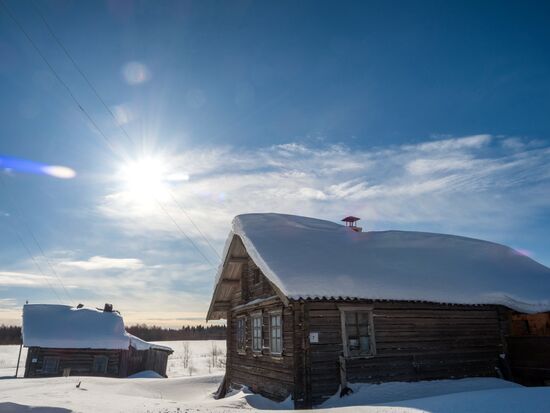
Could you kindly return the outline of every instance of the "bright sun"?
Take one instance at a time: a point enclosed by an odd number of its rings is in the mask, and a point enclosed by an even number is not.
[[[138,201],[150,201],[161,200],[166,198],[169,189],[167,181],[169,180],[168,172],[166,168],[166,164],[161,158],[145,157],[137,160],[128,162],[120,169],[119,174],[120,179],[124,182],[125,190],[134,198]]]

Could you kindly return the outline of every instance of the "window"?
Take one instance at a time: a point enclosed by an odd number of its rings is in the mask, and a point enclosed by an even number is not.
[[[374,339],[372,317],[372,311],[363,309],[346,309],[341,309],[343,342],[344,346],[344,355],[347,357],[357,357],[374,355],[376,351]]]
[[[270,350],[271,354],[279,355],[282,354],[282,316],[280,312],[270,313]]]
[[[252,316],[252,350],[255,352],[262,352],[262,313],[257,313]]]
[[[243,353],[246,351],[246,318],[244,317],[238,317],[237,320],[236,336],[237,350],[238,352]]]
[[[57,374],[59,370],[59,359],[58,357],[54,357],[46,356],[43,361],[42,371],[43,373],[52,374]]]
[[[106,373],[107,369],[108,361],[108,357],[106,356],[94,356],[93,363],[92,372],[97,373]]]

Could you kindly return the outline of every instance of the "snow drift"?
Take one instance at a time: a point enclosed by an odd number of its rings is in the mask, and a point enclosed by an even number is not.
[[[356,232],[336,223],[307,217],[269,213],[240,215],[235,218],[226,246],[225,257],[234,235],[239,235],[251,257],[269,279],[289,298],[350,298],[423,301],[459,304],[499,304],[526,313],[550,311],[550,269],[513,249],[496,243],[453,235],[403,231],[380,231]],[[221,265],[217,278],[218,282],[223,271]]]

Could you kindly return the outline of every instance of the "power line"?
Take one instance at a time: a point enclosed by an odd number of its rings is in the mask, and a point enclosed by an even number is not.
[[[28,246],[25,242],[24,239],[15,226],[16,225],[12,225],[12,229],[13,229],[19,241],[28,254],[30,258],[46,281],[49,287],[52,291],[56,297],[59,302],[62,303],[62,301],[59,296],[57,292],[53,287],[49,280],[49,277],[44,272],[41,266],[36,259]],[[5,187],[6,185],[0,173],[0,180]]]
[[[221,259],[221,257],[217,250],[213,247],[209,239],[208,238],[200,229],[191,218],[189,215],[176,199],[172,191],[169,188],[169,192],[173,201],[178,207],[186,216],[188,219],[198,231],[209,246],[210,248],[215,254],[218,258],[219,259]]]
[[[49,287],[56,297],[60,304],[64,304],[63,303],[57,292],[53,287],[53,286],[49,280],[50,277],[47,276],[42,269],[42,268],[39,264],[22,237],[15,228],[16,227],[12,226],[17,237],[20,242],[37,268],[46,281]]]
[[[62,79],[55,69],[44,55],[18,20],[5,3],[4,0],[0,0],[0,2],[6,11],[8,15],[15,23],[45,63],[56,78],[69,94],[71,98],[80,110],[100,134],[103,138],[111,150],[115,153],[117,152],[105,134],[89,114],[76,97],[68,85]]]
[[[80,103],[68,85],[63,80],[25,30],[21,24],[7,6],[3,0],[0,1],[9,16],[23,33],[29,42],[58,80],[67,91],[74,102],[101,135],[102,137],[113,152],[116,152],[109,139],[89,114]],[[79,67],[71,56],[67,49],[63,46],[58,37],[54,35],[54,39],[60,44],[62,48],[73,64],[85,79],[99,99],[114,119],[116,124],[123,130],[130,141],[135,144],[129,135],[118,121],[116,117],[108,107],[95,88],[84,73]],[[170,219],[179,231],[183,234],[206,261],[214,268],[216,268],[207,257],[198,247],[193,241],[185,232],[159,201],[155,199],[157,203],[163,211]],[[183,209],[173,196],[174,200],[183,212]],[[47,25],[49,31],[53,34],[53,31],[49,25]],[[45,23],[46,21],[43,15],[39,13]],[[197,228],[196,224],[192,223]],[[191,221],[190,217],[187,215]]]
[[[78,72],[84,79],[95,95],[104,107],[110,114],[112,116],[116,123],[130,142],[130,143],[135,145],[135,143],[129,135],[127,131],[117,119],[115,115],[110,108],[103,99],[97,90],[84,72],[76,62],[72,56],[59,38],[55,33],[50,25],[39,7],[34,0],[31,2],[36,12],[42,20],[51,36],[52,36],[58,45],[63,51],[64,53]]]
[[[72,298],[65,286],[62,279],[54,268],[50,261],[46,255],[40,243],[31,228],[27,224],[24,218],[24,215],[21,209],[17,206],[17,202],[14,195],[9,195],[9,188],[4,179],[0,174],[0,181],[6,190],[7,197],[11,197],[11,200],[8,200],[16,214],[19,220],[30,234],[33,240],[41,254],[44,258],[52,273],[58,280],[67,297],[68,297],[71,302]]]
[[[198,247],[195,243],[183,230],[177,222],[166,209],[156,198],[155,200],[158,205],[163,211],[171,220],[177,228],[187,239],[200,254],[215,270],[215,266],[208,258]]]
[[[61,40],[55,33],[37,4],[34,0],[31,2],[36,12],[44,23],[48,31],[78,72],[83,78],[98,99],[111,116],[116,124],[134,147],[136,143],[132,138],[126,129],[107,104],[91,81],[72,56]],[[221,260],[221,257],[217,250],[213,247],[211,242],[209,239],[193,220],[191,217],[178,201],[175,196],[172,190],[168,189],[169,192],[173,201],[188,219],[217,257]]]

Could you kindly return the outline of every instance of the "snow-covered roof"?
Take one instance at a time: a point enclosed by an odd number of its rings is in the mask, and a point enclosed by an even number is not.
[[[241,239],[246,251],[280,293],[290,299],[309,298],[347,298],[424,301],[459,304],[500,304],[519,311],[528,313],[550,311],[550,269],[513,249],[496,243],[453,235],[404,231],[377,231],[357,232],[333,222],[300,216],[267,213],[238,215],[235,219],[225,249],[225,258],[235,235]],[[217,275],[216,284],[222,277],[224,267],[222,263]]]
[[[161,346],[146,342],[126,332],[123,319],[118,312],[107,312],[87,307],[77,308],[66,305],[40,304],[26,304],[23,308],[23,326],[22,331],[24,347],[66,348],[113,349],[128,349],[130,345],[138,350],[143,350],[154,348],[169,351],[173,351],[169,347]]]
[[[130,345],[137,350],[143,350],[154,349],[166,351],[173,352],[173,349],[167,346],[165,346],[145,341],[129,333],[126,334],[129,336],[130,341]]]

